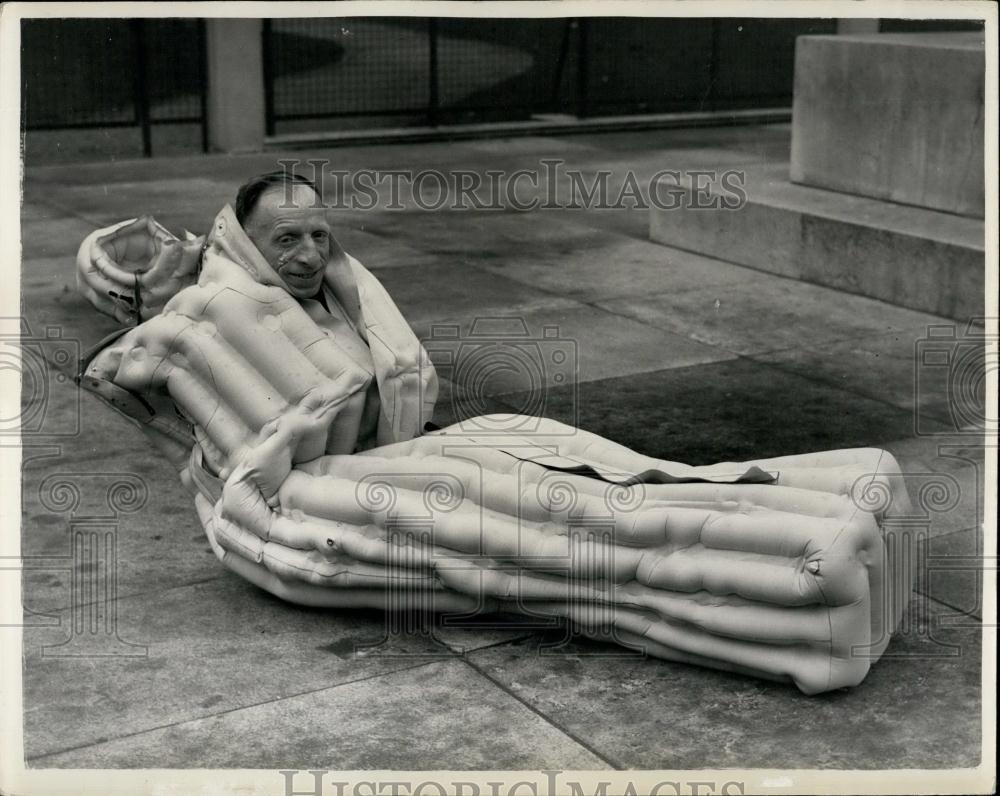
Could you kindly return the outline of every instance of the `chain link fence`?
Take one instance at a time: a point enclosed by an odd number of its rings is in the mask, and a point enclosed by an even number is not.
[[[141,138],[143,155],[152,155],[152,128],[158,125],[200,124],[202,148],[206,150],[206,65],[204,20],[193,19],[31,19],[22,21],[22,118],[25,131],[80,129],[133,128]]]
[[[369,126],[436,124],[522,120],[541,114],[606,115],[791,106],[795,36],[836,32],[836,20],[588,18],[561,19],[386,18],[276,19],[265,21],[264,42],[268,133],[285,132],[290,122],[339,118],[338,127],[361,116]]]
[[[837,32],[834,19],[645,18],[617,17],[535,19],[519,18],[346,17],[342,18],[279,18],[263,20],[263,60],[267,133],[516,121],[544,115],[603,116],[685,111],[718,111],[791,106],[796,36]],[[33,19],[22,22],[22,115],[25,131],[75,131],[74,140],[94,135],[94,155],[113,135],[134,137],[142,154],[152,154],[155,133],[184,129],[188,147],[207,149],[205,20],[170,18],[166,19]],[[982,23],[953,20],[881,20],[881,31],[974,30]],[[67,135],[56,133],[56,146],[67,144]]]

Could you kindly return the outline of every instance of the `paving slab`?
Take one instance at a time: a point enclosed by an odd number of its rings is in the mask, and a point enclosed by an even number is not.
[[[453,661],[429,664],[322,689],[67,752],[34,759],[33,765],[62,768],[285,768],[292,762],[301,769],[363,770],[465,770],[602,769],[608,764],[464,663]]]
[[[52,334],[60,337],[74,349],[74,357],[85,352],[106,336],[121,328],[116,320],[97,311],[76,288],[75,253],[45,258],[25,259],[22,264],[22,316],[31,335],[29,339],[39,341],[33,350],[41,358],[49,357],[58,346],[53,340]],[[75,363],[68,363],[61,370],[71,376]]]
[[[957,532],[968,532],[982,544],[982,533],[985,503],[993,498],[985,490],[984,454],[996,455],[996,448],[978,448],[966,447],[969,441],[943,434],[939,437],[926,437],[886,443],[882,446],[896,457],[904,477],[918,518],[926,523],[926,532],[930,538]]]
[[[919,552],[916,590],[953,610],[949,615],[943,615],[940,620],[943,626],[969,623],[968,617],[982,618],[984,595],[984,570],[994,568],[984,558],[984,542],[982,525],[940,535],[932,535],[922,540]]]
[[[46,221],[69,217],[76,214],[62,209],[43,202],[36,202],[24,201],[22,197],[21,210],[21,221]],[[38,194],[43,196],[42,192],[36,192]]]
[[[986,440],[943,433],[888,442],[883,445],[898,461],[915,508],[914,527],[919,539],[917,566],[917,590],[960,612],[982,618],[982,570],[991,568],[982,558],[985,544],[984,513],[986,501],[993,498],[985,490],[985,455],[996,456],[996,446],[975,445]]]
[[[364,168],[376,170],[442,168],[476,169],[487,164],[514,169],[522,168],[527,157],[564,157],[568,161],[584,164],[607,158],[609,153],[626,152],[633,158],[647,151],[669,151],[699,148],[719,151],[738,150],[745,158],[755,155],[768,160],[787,159],[790,139],[788,124],[765,126],[663,130],[654,132],[522,137],[518,136],[487,141],[448,141],[388,144],[376,146],[357,145],[230,155],[174,154],[155,158],[119,157],[88,162],[50,164],[28,163],[26,183],[86,186],[119,182],[149,182],[163,178],[198,179],[206,176],[230,184],[233,190],[251,175],[281,169],[283,161],[298,161],[302,169],[311,171],[310,160],[325,163],[331,169],[354,170]]]
[[[987,454],[996,459],[998,445],[995,439],[987,440],[984,434],[956,434],[953,428],[942,432],[923,435],[911,436],[883,444],[885,448],[893,453],[905,471],[909,468],[919,471],[924,471],[953,473],[971,466],[979,468],[981,479],[985,466],[985,458]]]
[[[157,453],[136,426],[86,392],[74,396],[75,386],[56,391],[48,411],[66,418],[79,409],[79,432],[76,436],[36,438],[59,446],[58,456],[27,462],[22,471],[21,551],[32,563],[24,579],[24,601],[32,610],[47,612],[69,606],[75,590],[97,597],[103,569],[72,558],[76,532],[111,532],[118,596],[161,590],[224,575],[224,571],[212,552],[195,511],[191,497],[171,465]],[[89,517],[109,518],[98,528],[80,523]],[[57,570],[48,569],[47,557],[61,558]],[[102,549],[99,560],[108,561],[110,556]]]
[[[67,257],[71,262],[75,259],[80,243],[97,227],[93,222],[76,216],[63,217],[41,220],[23,221],[21,227],[22,249],[22,259],[61,257]]]
[[[442,428],[458,422],[485,414],[500,413],[516,413],[516,409],[496,396],[495,391],[503,391],[503,385],[489,380],[479,383],[475,389],[469,390],[456,386],[446,378],[439,376],[439,392],[431,422]]]
[[[463,400],[480,396],[504,395],[502,400],[521,414],[545,414],[545,394],[560,385],[571,385],[601,379],[730,359],[732,354],[587,305],[565,302],[542,309],[507,307],[490,314],[439,317],[435,322],[421,321],[412,324],[442,376],[455,383]]]
[[[180,235],[184,228],[199,234],[207,232],[217,212],[226,204],[234,201],[237,186],[211,179],[167,177],[159,173],[156,179],[136,181],[115,181],[62,187],[57,195],[47,198],[48,202],[65,210],[74,212],[94,223],[91,229],[98,225],[106,225],[141,215],[151,215],[175,234]]]
[[[489,155],[501,155],[522,154],[529,157],[536,156],[564,156],[568,153],[576,154],[582,153],[605,152],[604,148],[597,144],[584,141],[572,136],[519,136],[515,137],[470,140],[464,143],[464,147],[468,150]]]
[[[383,613],[374,611],[311,609],[282,602],[231,573],[210,581],[120,598],[116,604],[118,637],[132,647],[114,643],[114,637],[88,638],[89,630],[74,635],[69,612],[59,612],[60,626],[26,628],[24,641],[25,749],[29,758],[125,736],[163,726],[275,700],[450,657],[452,653],[428,634],[388,636]],[[104,650],[108,657],[72,657],[78,649]],[[184,765],[198,766],[193,759]]]
[[[893,769],[970,767],[978,764],[980,741],[980,667],[982,651],[978,628],[935,628],[932,637],[922,632],[947,610],[916,597],[909,610],[912,631],[896,637],[859,687],[805,697],[792,686],[648,658],[609,656],[610,647],[592,642],[571,643],[541,656],[537,641],[515,643],[476,652],[469,658],[488,676],[621,767],[638,769],[769,768]]]
[[[654,178],[666,171],[684,174],[707,172],[719,176],[722,171],[743,172],[748,168],[773,162],[780,154],[767,147],[733,148],[721,142],[715,147],[709,136],[701,140],[687,138],[677,147],[669,137],[662,138],[661,145],[650,148],[648,144],[623,154],[615,148],[602,158],[584,158],[571,154],[558,169],[554,187],[544,179],[534,191],[526,181],[518,182],[518,195],[522,201],[537,201],[541,206],[554,201],[561,209],[546,211],[558,220],[565,218],[594,229],[617,233],[639,240],[649,241],[649,207],[666,202],[666,194],[662,188],[656,188]],[[786,139],[777,149],[786,153],[788,144]],[[539,163],[538,170],[547,175],[544,164]],[[524,167],[523,163],[513,164],[514,169]],[[596,190],[593,197],[587,196]]]
[[[719,285],[747,285],[759,279],[760,273],[751,269],[734,266],[688,252],[608,232],[604,234],[598,244],[579,251],[560,251],[536,250],[519,256],[486,261],[481,267],[524,283],[555,291],[582,301],[594,303],[625,315],[615,304],[603,304],[606,300],[627,297],[644,297],[669,291],[673,293]]]
[[[875,345],[874,336],[896,331],[917,337],[917,328],[944,321],[938,317],[886,304],[879,301],[777,276],[755,272],[755,278],[678,291],[671,289],[654,294],[597,302],[601,307],[652,325],[743,355],[756,355],[789,349],[811,351],[834,340],[865,338]]]
[[[361,229],[356,222],[336,224],[332,233],[344,249],[370,270],[385,268],[440,264],[440,256],[394,240],[390,240],[376,234]]]
[[[476,266],[497,261],[516,261],[550,251],[569,256],[606,242],[606,235],[603,231],[572,223],[572,218],[558,211],[510,212],[499,210],[464,210],[460,212],[398,211],[384,209],[377,212],[358,212],[351,214],[352,223],[367,232],[439,255],[445,263],[452,257]]]
[[[574,140],[581,141],[605,150],[632,152],[645,150],[653,146],[678,150],[710,146],[734,150],[748,154],[759,154],[773,160],[787,160],[790,146],[791,123],[773,123],[771,124],[718,127],[682,128],[657,131],[623,131],[615,133],[586,133],[574,136]]]
[[[456,322],[466,317],[528,314],[536,310],[572,306],[576,303],[554,293],[535,288],[464,264],[443,263],[430,265],[378,269],[374,272],[385,287],[408,322],[417,329],[431,321],[443,321]]]
[[[51,202],[67,209],[76,209],[79,214],[104,226],[141,215],[151,215],[177,236],[187,229],[199,235],[208,231],[216,214],[226,204],[235,201],[237,187],[226,182],[200,178],[177,178],[158,175],[157,179],[132,182],[109,182],[63,188]]]
[[[230,184],[233,190],[252,175],[282,169],[282,161],[297,161],[310,169],[309,160],[329,163],[332,168],[354,169],[359,168],[385,169],[412,166],[418,167],[475,157],[482,159],[482,153],[466,152],[462,143],[448,142],[433,142],[416,146],[405,144],[306,149],[289,152],[270,151],[261,153],[208,155],[196,154],[149,158],[119,158],[69,164],[37,165],[29,164],[26,170],[26,185],[87,186],[115,182],[151,182],[162,178],[197,179],[210,175],[212,179]]]
[[[717,180],[725,170],[740,174],[746,167],[768,163],[771,159],[763,155],[726,148],[707,146],[647,149],[626,153],[607,153],[598,158],[569,156],[556,167],[545,168],[545,163],[539,170],[547,176],[551,173],[557,177],[559,203],[599,212],[607,212],[609,208],[636,207],[639,203],[638,193],[648,209],[654,197],[666,205],[668,193],[662,189],[654,195],[654,180],[666,172],[700,172]],[[526,190],[525,195],[536,196],[541,202],[551,195],[551,186],[543,185],[547,189],[532,193]],[[589,195],[593,192],[593,198],[606,197],[606,201],[594,201]]]
[[[383,205],[379,210],[359,211],[351,217],[364,228],[437,253],[464,256],[475,262],[485,259],[512,258],[519,254],[529,257],[538,253],[540,247],[561,246],[565,252],[585,250],[592,242],[600,245],[608,233],[617,233],[639,240],[648,240],[648,218],[645,211],[631,207],[586,209],[581,206],[545,205],[551,198],[543,181],[536,189],[518,182],[515,201],[528,208],[532,201],[538,202],[535,210],[521,210],[505,198],[488,200],[488,209],[456,210],[423,210],[408,206],[398,210],[389,210]],[[569,201],[570,195],[567,188],[554,195],[557,202]],[[483,195],[486,202],[489,195],[484,187]]]
[[[662,168],[719,167],[720,163],[743,164],[771,159],[760,150],[728,148],[727,141],[749,142],[752,136],[743,131],[702,132],[693,140],[689,131],[662,131],[653,137],[645,133],[646,142],[621,156],[613,143],[598,147],[577,137],[512,138],[499,141],[424,144],[419,147],[400,145],[380,147],[348,147],[326,150],[234,156],[185,156],[140,160],[118,160],[110,167],[105,163],[29,167],[24,196],[31,202],[56,204],[61,212],[84,217],[94,222],[109,223],[140,213],[151,213],[171,228],[184,226],[203,233],[222,204],[233,199],[237,186],[253,174],[282,168],[282,161],[296,160],[305,174],[314,171],[310,161],[327,164],[321,170],[366,168],[388,170],[410,167],[415,172],[432,167],[443,172],[459,169],[483,174],[487,169],[509,173],[525,168],[525,159],[535,155],[539,162],[527,165],[545,176],[542,160],[561,156],[559,187],[565,197],[565,169],[577,169],[588,180],[599,171],[609,171],[614,193],[628,171],[644,180]],[[635,237],[645,238],[645,217],[639,212],[629,226]],[[519,183],[525,198],[547,195],[544,178],[538,189],[528,191],[526,181]],[[773,133],[787,150],[787,130]],[[616,134],[597,138],[613,142]],[[419,211],[419,218],[435,215]],[[622,220],[609,218],[613,226]],[[334,184],[326,178],[327,189]]]
[[[752,357],[777,367],[837,386],[848,386],[855,392],[889,402],[913,413],[915,431],[919,430],[918,417],[932,417],[948,424],[968,418],[985,416],[984,393],[975,389],[977,383],[982,387],[982,367],[963,368],[956,373],[962,381],[955,381],[955,369],[922,364],[922,348],[928,348],[928,332],[931,327],[957,328],[956,324],[929,315],[921,322],[917,313],[913,313],[918,323],[910,328],[898,327],[890,331],[875,331],[854,338],[779,350],[755,352]],[[871,326],[889,316],[884,322],[887,327],[893,320],[903,325],[908,316],[888,312],[866,316]],[[958,351],[958,346],[946,346],[945,353]]]
[[[899,408],[743,359],[736,359],[693,366],[640,373],[623,377],[581,383],[577,388],[550,388],[543,394],[543,415],[575,425],[652,456],[698,465],[724,461],[743,460],[822,450],[879,445],[882,440],[900,439],[912,430],[911,415]],[[528,404],[531,397],[523,393],[501,395],[500,399],[513,406]]]

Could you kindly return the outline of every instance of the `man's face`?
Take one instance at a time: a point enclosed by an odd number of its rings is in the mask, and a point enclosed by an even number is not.
[[[313,298],[319,293],[325,268],[331,256],[333,242],[325,211],[311,187],[295,184],[289,192],[288,186],[274,186],[263,193],[245,225],[247,234],[271,266],[281,277],[290,293],[298,299]]]

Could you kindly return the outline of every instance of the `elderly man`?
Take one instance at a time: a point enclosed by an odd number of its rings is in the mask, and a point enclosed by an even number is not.
[[[427,431],[438,383],[424,350],[377,279],[338,245],[315,187],[297,176],[269,174],[250,180],[217,216],[207,239],[178,240],[149,218],[126,222],[88,237],[78,257],[81,288],[95,304],[131,325],[89,360],[81,382],[133,418],[176,464],[190,489],[208,540],[225,566],[275,595],[308,605],[461,612],[502,611],[566,617],[586,633],[612,638],[652,655],[793,682],[808,694],[859,683],[884,649],[910,594],[909,544],[886,544],[881,533],[887,515],[909,509],[893,457],[874,449],[835,451],[697,468],[646,456],[587,432],[542,419],[527,426],[511,415]]]
[[[374,378],[375,369],[364,326],[360,323],[358,298],[352,284],[351,260],[334,237],[326,209],[315,185],[304,177],[287,172],[271,172],[251,179],[238,190],[234,211],[236,219],[257,251],[245,250],[237,230],[230,238],[246,260],[254,261],[258,251],[270,268],[270,273],[257,261],[256,266],[259,281],[283,288],[298,301],[309,317],[345,350],[366,375],[367,387],[358,393],[353,405],[345,414],[353,412],[351,433],[357,436],[357,448],[370,447],[375,442],[379,408],[378,384]],[[229,216],[225,209],[219,218]]]
[[[325,453],[348,453],[412,437],[422,431],[436,402],[437,377],[418,341],[379,281],[338,244],[317,188],[305,178],[288,172],[273,172],[252,178],[239,189],[234,208],[228,205],[219,212],[207,237],[178,240],[152,219],[142,218],[97,231],[85,239],[78,256],[78,284],[94,305],[128,325],[177,326],[177,313],[185,317],[184,306],[194,301],[191,314],[222,312],[212,323],[233,326],[235,335],[222,334],[226,342],[223,359],[233,373],[243,371],[250,355],[250,371],[264,367],[248,353],[261,345],[251,331],[280,317],[300,336],[261,353],[267,358],[284,349],[287,359],[272,366],[294,372],[294,385],[284,385],[283,397],[297,400],[332,378],[339,391],[335,427]],[[146,433],[166,430],[172,440],[184,440],[183,429],[163,394],[169,356],[151,384],[139,377],[140,389],[122,393],[113,380],[84,378],[84,384],[140,417]],[[212,469],[225,469],[203,426],[195,421],[190,430],[205,452],[205,463]],[[191,444],[182,441],[180,451],[153,432],[153,438],[181,468]],[[302,352],[305,338],[320,333],[326,340],[304,344],[321,353],[318,368]],[[121,352],[124,330],[102,349],[104,363]],[[311,373],[295,372],[294,363],[304,358]],[[215,382],[208,391],[218,393],[232,388]],[[262,305],[276,309],[261,322]],[[259,398],[242,391],[244,401],[261,403]],[[135,412],[136,394],[147,404]],[[238,433],[246,437],[252,429],[239,427]],[[207,368],[221,372],[218,360]],[[210,414],[206,420],[227,425]],[[275,413],[273,405],[260,411]]]

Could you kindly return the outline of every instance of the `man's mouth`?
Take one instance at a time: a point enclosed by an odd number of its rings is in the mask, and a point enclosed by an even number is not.
[[[286,273],[284,276],[285,279],[294,284],[309,284],[315,281],[320,274],[320,270],[309,274],[304,274]]]

